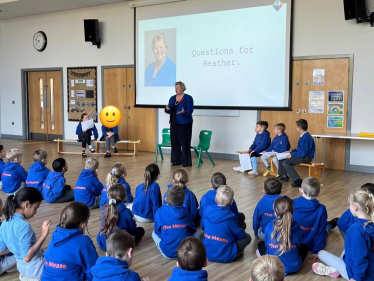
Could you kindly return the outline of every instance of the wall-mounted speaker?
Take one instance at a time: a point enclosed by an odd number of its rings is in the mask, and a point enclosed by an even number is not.
[[[356,18],[356,1],[354,0],[343,0],[344,6],[345,20],[357,19]]]
[[[85,38],[85,42],[92,42],[93,45],[97,45],[99,49],[100,47],[100,42],[99,27],[99,23],[97,19],[85,19],[84,22],[84,28]]]

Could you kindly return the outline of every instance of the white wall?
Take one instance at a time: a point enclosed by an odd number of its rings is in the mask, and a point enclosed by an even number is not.
[[[22,135],[20,70],[24,68],[64,67],[64,90],[66,94],[66,67],[96,65],[98,69],[98,102],[101,106],[101,65],[114,65],[133,64],[133,10],[125,3],[110,5],[22,18],[0,21],[0,54],[1,134]],[[370,122],[370,114],[374,103],[372,69],[374,65],[374,57],[372,49],[374,45],[374,29],[367,24],[356,25],[355,21],[344,21],[343,4],[341,0],[296,0],[294,12],[294,35],[293,56],[303,56],[349,54],[354,54],[353,108],[352,113],[352,132],[374,131],[374,123]],[[221,153],[234,153],[238,149],[246,149],[254,137],[253,127],[257,119],[257,111],[240,111],[239,117],[225,117],[195,116],[193,143],[197,143],[199,129],[209,129],[213,131],[213,141],[211,151]],[[103,24],[103,44],[100,50],[88,43],[84,43],[83,30],[83,18],[98,18]],[[374,155],[373,143],[369,142],[352,142],[351,155],[351,164],[368,166]],[[48,37],[48,46],[45,52],[37,53],[32,46],[32,36],[39,30],[44,30]],[[76,122],[68,122],[65,115],[65,138],[74,138]],[[158,125],[160,129],[168,126],[168,116],[159,109],[159,121]],[[10,104],[12,100],[16,101],[15,105]],[[17,125],[11,126],[12,120]]]
[[[1,104],[1,134],[22,135],[21,94],[21,69],[36,68],[63,67],[63,85],[65,95],[67,91],[66,68],[77,66],[97,66],[97,73],[98,105],[101,106],[101,65],[129,65],[134,63],[133,32],[133,10],[125,3],[120,3],[82,9],[0,21],[0,82]],[[84,42],[84,36],[83,19],[89,19],[97,17],[102,24],[102,48],[98,49],[89,42]],[[42,29],[47,34],[48,42],[46,50],[40,53],[35,50],[32,44],[33,34]],[[67,122],[67,106],[65,97],[64,112],[65,138],[75,138],[75,130],[77,122]],[[10,122],[16,122],[13,127]],[[11,104],[14,99],[15,105]]]

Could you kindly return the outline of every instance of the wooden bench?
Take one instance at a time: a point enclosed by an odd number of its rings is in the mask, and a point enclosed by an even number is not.
[[[52,140],[57,143],[57,153],[58,155],[65,154],[80,154],[83,152],[73,152],[63,151],[63,143],[76,143],[79,141],[75,140],[71,140],[55,139],[56,140]],[[137,146],[140,142],[140,140],[136,141],[119,141],[116,143],[123,143],[132,144],[134,145],[133,152],[134,153],[114,153],[111,155],[118,156],[134,156],[134,158],[137,154]],[[100,144],[103,143],[107,143],[104,141],[92,141],[93,144],[95,144],[95,148],[96,152],[95,154],[104,155],[107,153],[101,153],[100,150]]]
[[[307,167],[309,168],[308,175],[309,177],[312,176],[317,178],[320,182],[322,184],[321,174],[321,170],[327,167],[326,166],[324,163],[302,163],[297,165],[298,166]],[[272,173],[271,171],[270,175],[276,176],[278,171],[276,167],[271,158],[267,159],[269,160],[271,167]]]

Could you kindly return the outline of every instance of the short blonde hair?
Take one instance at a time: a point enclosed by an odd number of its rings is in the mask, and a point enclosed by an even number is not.
[[[179,85],[182,89],[184,93],[185,90],[186,92],[186,87],[184,83],[181,81],[179,81],[175,83],[175,86]]]
[[[234,195],[234,192],[231,187],[230,187],[226,185],[222,185],[217,189],[216,198],[217,204],[220,206],[228,206],[232,203]]]
[[[93,158],[88,158],[85,163],[85,169],[94,171],[98,169],[99,165],[99,163],[97,159]]]
[[[285,274],[285,269],[283,264],[277,256],[266,255],[256,259],[253,263],[251,270],[251,276],[254,281],[283,281]]]
[[[13,149],[9,149],[6,154],[6,159],[7,157],[8,161],[12,162],[17,158],[21,157],[23,155],[21,151],[20,150],[16,148],[11,148]]]
[[[35,151],[34,151],[33,155],[33,159],[35,162],[45,160],[47,157],[47,152],[43,150],[37,150]]]
[[[153,37],[152,42],[152,49],[153,49],[155,44],[158,42],[162,41],[165,45],[165,46],[168,50],[168,44],[166,40],[166,37],[164,33],[160,33],[162,34],[158,34]]]
[[[318,179],[314,177],[306,177],[302,182],[301,186],[303,190],[304,195],[310,198],[314,198],[318,196],[320,192],[320,185],[321,185]]]

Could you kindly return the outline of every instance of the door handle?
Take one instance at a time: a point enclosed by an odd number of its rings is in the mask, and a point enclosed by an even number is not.
[[[130,109],[130,107],[129,105],[127,109]]]

